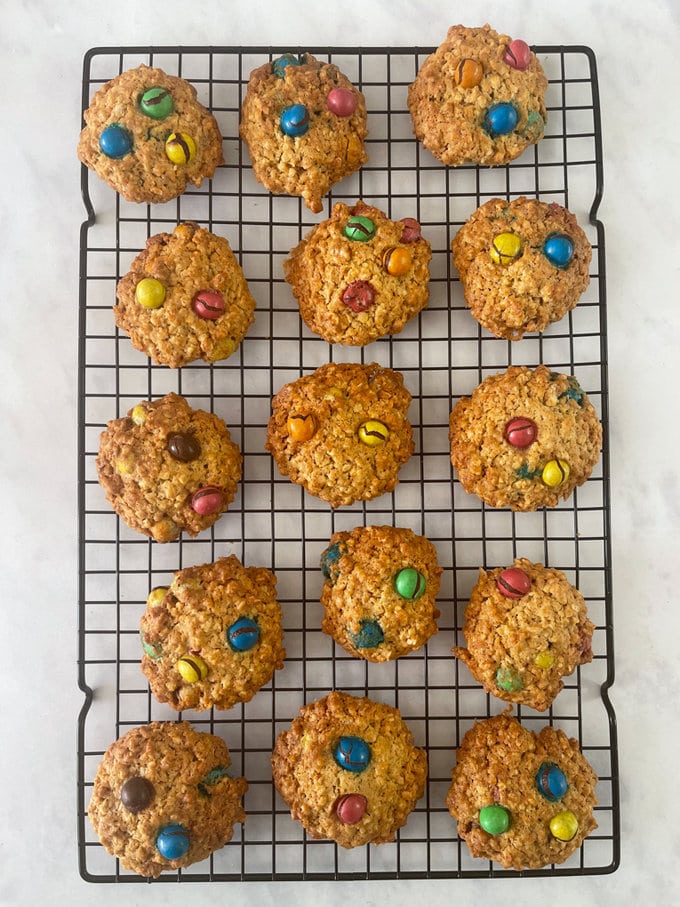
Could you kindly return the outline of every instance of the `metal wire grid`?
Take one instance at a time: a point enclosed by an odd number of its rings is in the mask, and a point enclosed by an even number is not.
[[[88,218],[81,229],[79,401],[80,595],[79,684],[86,697],[78,725],[78,821],[80,874],[91,882],[141,882],[104,852],[85,817],[96,766],[107,746],[132,726],[178,715],[152,700],[140,669],[139,622],[150,587],[167,584],[175,570],[234,552],[245,564],[268,566],[276,573],[288,655],[284,668],[251,702],[222,713],[181,713],[198,728],[224,736],[232,754],[234,771],[248,777],[247,821],[229,844],[198,865],[160,876],[160,881],[479,877],[517,876],[469,855],[444,804],[457,744],[476,720],[501,711],[504,705],[485,693],[449,651],[460,638],[465,606],[479,566],[494,567],[522,555],[562,569],[584,594],[595,629],[593,663],[576,670],[547,714],[516,708],[524,725],[536,730],[549,721],[576,738],[598,773],[598,829],[566,863],[521,875],[579,875],[612,872],[620,861],[616,721],[606,692],[613,681],[604,250],[602,225],[595,219],[602,190],[602,158],[597,78],[594,54],[586,47],[535,47],[549,78],[547,134],[540,144],[506,167],[446,169],[415,143],[406,104],[407,87],[432,48],[299,48],[338,65],[365,94],[369,113],[368,165],[333,188],[321,215],[311,215],[298,199],[272,196],[255,181],[238,134],[239,108],[251,69],[293,48],[133,48],[93,48],[84,60],[83,110],[99,86],[120,72],[144,61],[189,79],[222,127],[226,161],[213,180],[160,207],[128,204],[83,168],[82,189]],[[273,789],[268,759],[276,738],[303,705],[336,688],[396,705],[430,758],[428,789],[394,844],[344,851],[333,843],[309,839]],[[524,514],[489,508],[464,493],[450,467],[447,432],[450,409],[486,376],[514,364],[539,364],[576,375],[602,416],[605,432],[603,456],[591,479],[555,510]],[[411,393],[416,449],[392,494],[336,511],[281,477],[263,445],[272,396],[283,384],[329,361],[376,361],[401,371]],[[156,399],[172,389],[224,418],[244,455],[243,481],[235,502],[208,533],[161,546],[129,530],[111,511],[97,482],[94,462],[103,425],[143,399]],[[305,329],[280,264],[312,224],[328,216],[334,202],[363,198],[396,218],[414,216],[433,247],[431,304],[399,334],[361,349],[329,346]],[[544,332],[510,344],[482,331],[466,310],[449,251],[451,238],[473,210],[490,197],[523,194],[570,206],[588,233],[593,247],[590,287],[574,311]],[[237,353],[224,363],[190,365],[178,371],[152,365],[116,330],[111,312],[116,283],[149,237],[189,218],[228,238],[257,301],[257,320]],[[375,665],[352,658],[321,633],[319,556],[333,531],[381,523],[406,526],[434,541],[443,569],[438,633],[425,648],[391,664]]]

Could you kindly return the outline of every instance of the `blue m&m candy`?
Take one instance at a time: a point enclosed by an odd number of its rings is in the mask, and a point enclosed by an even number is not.
[[[161,828],[158,833],[156,840],[156,847],[161,856],[168,860],[176,860],[180,859],[186,855],[190,846],[190,839],[188,830],[182,824],[169,824]]]
[[[351,772],[358,773],[362,772],[368,767],[371,757],[371,751],[369,746],[363,738],[352,736],[344,736],[339,739],[334,749],[333,754],[336,763],[342,768]]]
[[[108,126],[102,131],[99,141],[99,147],[103,154],[112,159],[120,159],[126,156],[132,149],[132,137],[126,128],[120,124],[115,123]]]
[[[358,648],[374,648],[381,644],[384,640],[384,633],[379,623],[372,620],[362,620],[360,623],[360,630],[355,634],[350,634],[353,644]]]
[[[517,110],[512,104],[505,102],[501,102],[491,106],[486,112],[484,119],[484,127],[491,137],[509,134],[516,128],[519,117]]]
[[[340,544],[337,542],[329,546],[323,553],[320,560],[321,569],[325,579],[334,582],[339,571],[337,565],[343,553]]]
[[[285,135],[292,137],[298,137],[303,135],[309,130],[309,114],[307,108],[302,104],[294,104],[284,109],[281,114],[280,121],[280,128]]]
[[[227,629],[227,641],[232,650],[240,652],[244,652],[250,650],[258,643],[260,636],[260,628],[256,621],[246,617],[241,617]]]
[[[291,53],[287,53],[272,61],[271,67],[273,74],[278,78],[284,78],[286,66],[299,66],[303,62]]]
[[[543,797],[551,802],[556,802],[564,797],[568,789],[568,783],[565,774],[555,763],[550,762],[546,762],[541,764],[536,775],[535,780],[536,788]]]
[[[565,269],[572,261],[574,254],[574,246],[570,237],[565,234],[556,233],[548,236],[543,245],[542,251],[549,262],[555,267],[559,269]]]

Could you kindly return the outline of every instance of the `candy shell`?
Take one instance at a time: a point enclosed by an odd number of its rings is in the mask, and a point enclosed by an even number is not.
[[[570,467],[566,461],[560,459],[558,460],[550,460],[544,467],[541,474],[542,481],[549,487],[555,488],[560,486],[568,480],[570,473]]]
[[[156,847],[161,856],[168,860],[172,861],[180,859],[188,853],[190,846],[190,836],[188,830],[181,824],[174,823],[162,827],[158,833],[156,840]]]
[[[570,237],[565,234],[555,233],[548,236],[543,245],[542,250],[549,263],[561,270],[566,269],[574,258],[574,244]]]
[[[303,442],[311,439],[316,432],[317,428],[315,418],[310,414],[305,415],[297,414],[289,417],[287,421],[287,426],[288,434],[292,441],[299,442]]]
[[[423,595],[426,589],[426,580],[422,573],[414,568],[408,567],[399,571],[395,577],[394,582],[394,586],[396,591],[402,598],[413,601],[417,600]]]
[[[551,802],[556,802],[563,798],[567,791],[569,786],[565,774],[555,763],[550,762],[546,762],[541,764],[535,777],[536,788],[543,797]]]
[[[333,751],[333,756],[337,764],[342,768],[350,772],[359,773],[364,771],[369,765],[371,758],[371,751],[369,745],[362,738],[354,736],[343,736],[338,741]]]
[[[132,136],[125,127],[118,123],[114,123],[106,127],[100,135],[99,146],[102,153],[110,159],[118,160],[124,157],[131,152],[133,145]]]
[[[215,486],[205,486],[200,488],[191,496],[190,503],[191,508],[198,514],[202,516],[212,515],[221,509],[223,501],[223,493],[221,489]]]
[[[490,247],[489,254],[494,262],[506,267],[522,255],[522,246],[520,238],[516,234],[509,232],[505,232],[495,236]]]
[[[515,39],[507,45],[502,55],[503,61],[512,68],[520,71],[524,71],[529,67],[531,60],[531,51],[527,43],[520,39]]]
[[[328,547],[321,555],[320,563],[321,569],[325,579],[334,582],[337,577],[338,571],[337,563],[343,554],[340,544],[337,542]]]
[[[218,319],[226,311],[226,304],[222,295],[216,291],[210,290],[200,290],[194,297],[191,304],[193,312],[199,317],[203,319],[212,321]]]
[[[351,283],[344,291],[342,295],[342,301],[350,310],[356,313],[360,313],[369,309],[375,301],[376,296],[376,292],[370,282],[363,280],[358,280]]]
[[[260,628],[256,621],[246,617],[240,618],[228,628],[226,632],[228,644],[233,651],[242,652],[248,651],[256,646],[260,638]]]
[[[506,692],[519,692],[523,687],[523,683],[521,677],[510,667],[499,666],[496,673],[496,684],[498,688]]]
[[[578,820],[574,813],[568,810],[556,814],[550,821],[549,825],[551,834],[558,840],[565,842],[572,840],[578,831]]]
[[[143,650],[146,655],[153,660],[157,661],[161,659],[163,655],[162,649],[160,645],[155,646],[147,641],[142,633],[140,637]]]
[[[149,593],[146,602],[147,606],[151,607],[155,607],[161,604],[166,595],[169,590],[169,587],[159,586],[153,588]]]
[[[491,106],[484,115],[483,126],[491,137],[502,136],[510,133],[516,128],[519,118],[518,112],[512,104],[505,102],[501,102]]]
[[[376,230],[374,222],[369,218],[362,215],[351,215],[348,219],[343,229],[344,236],[352,241],[367,242],[375,236]]]
[[[537,654],[534,660],[534,664],[538,667],[544,670],[549,670],[553,665],[555,661],[554,655],[548,651],[544,651]]]
[[[180,658],[176,664],[177,670],[184,681],[190,684],[195,683],[206,678],[208,673],[208,667],[205,661],[201,657],[187,653]]]
[[[130,415],[133,422],[137,425],[141,425],[145,423],[147,412],[146,407],[142,404],[137,404],[132,410]]]
[[[353,643],[357,648],[366,649],[374,648],[380,645],[384,640],[384,634],[380,625],[377,621],[369,620],[362,620],[360,623],[360,630],[355,634],[350,634]]]
[[[408,244],[420,240],[422,235],[420,223],[416,219],[407,217],[400,220],[400,222],[403,226],[402,234],[400,240],[401,243]]]
[[[147,277],[141,279],[137,284],[135,291],[135,297],[137,302],[145,308],[150,309],[155,309],[161,307],[165,300],[166,294],[166,290],[163,284],[157,279],[151,277]]]
[[[375,420],[370,420],[365,422],[359,427],[358,434],[359,440],[368,446],[373,447],[381,446],[389,439],[389,429],[382,422]]]
[[[536,423],[531,419],[523,417],[516,417],[507,423],[504,430],[504,439],[512,446],[519,449],[526,449],[537,439],[538,429]]]
[[[171,456],[178,461],[187,463],[195,460],[201,455],[201,447],[194,434],[187,432],[175,432],[168,435],[166,439],[166,443],[167,449]]]
[[[294,104],[284,109],[281,114],[280,119],[280,127],[282,132],[289,137],[299,137],[303,135],[308,131],[310,123],[308,109],[302,104]]]
[[[346,794],[338,798],[334,806],[334,810],[339,820],[346,825],[353,825],[360,821],[366,813],[367,807],[367,801],[366,797],[360,794]]]
[[[140,812],[147,808],[153,800],[154,796],[154,788],[151,782],[146,778],[139,776],[133,776],[125,781],[121,788],[120,795],[120,799],[123,806],[127,811],[135,814]]]
[[[479,814],[479,824],[484,831],[493,836],[501,834],[507,831],[510,826],[510,812],[504,807],[497,804],[493,804],[481,808]]]
[[[464,89],[469,89],[478,85],[481,81],[483,77],[484,71],[482,64],[479,62],[470,58],[463,58],[454,71],[453,77],[456,85]]]
[[[209,354],[210,361],[217,361],[225,359],[232,355],[238,346],[235,341],[229,337],[224,337],[215,344]]]
[[[173,163],[179,165],[188,163],[195,157],[196,151],[196,147],[194,139],[186,133],[176,133],[172,132],[168,137],[165,144],[165,152],[168,159]]]
[[[298,66],[302,65],[302,61],[289,52],[272,61],[271,65],[273,74],[278,78],[284,78],[286,66]]]
[[[152,87],[144,91],[139,100],[139,106],[142,113],[151,118],[156,120],[160,120],[164,119],[172,113],[174,109],[174,105],[171,93],[166,89],[159,87]]]
[[[327,106],[330,111],[337,116],[342,118],[351,116],[355,111],[357,104],[357,99],[355,93],[349,89],[342,87],[335,87],[329,92],[327,98]]]
[[[408,273],[412,266],[412,258],[411,251],[406,247],[400,246],[387,249],[383,255],[383,266],[388,273],[394,276],[402,276]]]
[[[522,569],[515,567],[503,569],[496,579],[496,585],[499,592],[505,597],[512,599],[519,599],[528,593],[531,587],[531,579]]]

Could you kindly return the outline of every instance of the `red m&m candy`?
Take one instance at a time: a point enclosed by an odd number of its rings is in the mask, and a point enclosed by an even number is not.
[[[533,420],[523,417],[517,417],[510,420],[506,425],[504,431],[504,439],[511,445],[519,449],[524,449],[530,446],[536,439],[538,431],[537,425]]]
[[[496,585],[500,593],[505,597],[512,599],[519,599],[528,593],[531,587],[531,579],[524,571],[519,568],[514,567],[503,570],[496,579]]]

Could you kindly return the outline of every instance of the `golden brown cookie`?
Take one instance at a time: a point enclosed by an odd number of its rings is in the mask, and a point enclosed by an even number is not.
[[[178,224],[172,234],[164,233],[153,236],[146,242],[146,249],[135,258],[128,273],[118,282],[114,315],[117,326],[127,332],[134,347],[152,358],[154,362],[176,368],[198,359],[210,362],[226,359],[235,351],[254,319],[255,303],[240,267],[227,241],[192,222]]]
[[[426,306],[429,296],[429,265],[431,250],[429,242],[423,238],[418,222],[411,217],[394,223],[381,211],[360,201],[351,207],[343,203],[335,204],[330,218],[314,227],[284,262],[284,273],[298,302],[302,318],[310,329],[328,342],[362,346],[388,334],[399,333],[404,325]]]
[[[513,717],[503,714],[477,722],[466,734],[459,749],[446,804],[451,814],[458,822],[458,834],[467,844],[473,856],[496,861],[506,868],[535,869],[554,863],[562,863],[580,846],[587,835],[598,826],[594,818],[596,774],[580,751],[576,740],[568,738],[562,731],[546,725],[537,735],[526,729]]]
[[[534,369],[523,366],[511,366],[506,372],[488,377],[467,397],[461,398],[453,409],[450,419],[451,460],[465,491],[478,496],[491,507],[508,507],[517,512],[555,506],[587,480],[598,460],[602,439],[602,428],[594,408],[574,377],[551,372],[544,364]]]
[[[140,628],[143,648],[142,669],[157,700],[177,710],[230,709],[235,703],[249,701],[262,686],[270,681],[275,670],[282,668],[285,655],[283,644],[282,613],[276,597],[276,579],[266,568],[244,567],[233,554],[209,564],[187,568],[176,572],[169,587],[157,587],[150,592]]]
[[[373,498],[393,490],[397,484],[399,468],[410,458],[414,448],[412,429],[407,417],[411,396],[405,387],[400,373],[376,364],[328,363],[312,373],[284,386],[273,399],[273,412],[268,425],[266,449],[271,452],[282,474],[335,507]]]
[[[417,535],[409,529],[386,526],[369,526],[335,533],[320,560],[325,581],[320,600],[325,610],[322,629],[353,655],[377,663],[397,658],[424,645],[437,630],[436,619],[440,614],[435,606],[442,570],[438,565],[436,548],[427,538]]]
[[[367,135],[365,102],[363,96],[335,65],[318,61],[310,54],[285,54],[251,73],[241,112],[240,136],[248,147],[255,176],[271,193],[301,196],[311,211],[322,211],[322,200],[333,184],[360,168],[368,160],[363,141]]]
[[[452,652],[464,662],[486,691],[506,701],[522,704],[541,711],[547,709],[563,686],[562,677],[572,674],[577,666],[591,661],[593,656],[591,645],[594,626],[588,618],[584,598],[561,571],[521,558],[515,559],[512,567],[481,570],[466,610],[463,632],[467,648],[455,647]]]
[[[538,200],[521,197],[510,202],[493,198],[480,207],[454,237],[452,247],[454,263],[459,273],[467,305],[478,322],[498,337],[512,340],[521,338],[525,332],[543,331],[549,324],[559,320],[574,307],[589,283],[589,269],[592,252],[589,241],[573,214],[556,203],[546,204]]]
[[[302,708],[290,729],[279,734],[272,756],[273,783],[289,807],[293,818],[299,820],[312,838],[329,838],[345,848],[352,848],[371,842],[375,844],[393,841],[423,793],[427,774],[427,757],[425,751],[414,746],[412,735],[396,708],[363,698],[358,698],[342,692],[332,692],[327,696]]]
[[[542,139],[547,116],[544,100],[547,81],[539,61],[524,41],[499,34],[486,25],[480,28],[468,28],[458,25],[451,27],[444,42],[426,59],[409,88],[408,101],[416,136],[433,155],[448,166],[472,163],[493,166],[516,159],[528,146]]]
[[[98,89],[84,114],[85,126],[80,135],[78,154],[80,161],[93,170],[129,202],[164,203],[184,192],[189,182],[199,187],[204,179],[212,177],[218,165],[223,164],[222,137],[218,124],[210,112],[198,102],[195,88],[182,79],[143,64],[121,74]]]
[[[88,809],[88,815],[104,848],[119,859],[123,867],[140,875],[157,878],[164,870],[176,870],[202,860],[231,840],[234,824],[246,821],[241,801],[248,786],[245,778],[232,778],[228,771],[231,760],[227,745],[217,736],[197,731],[188,723],[156,722],[130,730],[108,748],[98,768]]]
[[[99,480],[113,509],[132,528],[160,542],[172,541],[183,531],[193,536],[212,525],[233,500],[241,474],[242,457],[223,420],[211,413],[192,409],[183,397],[172,393],[154,402],[143,401],[131,409],[126,417],[110,421],[101,436],[96,464]]]

